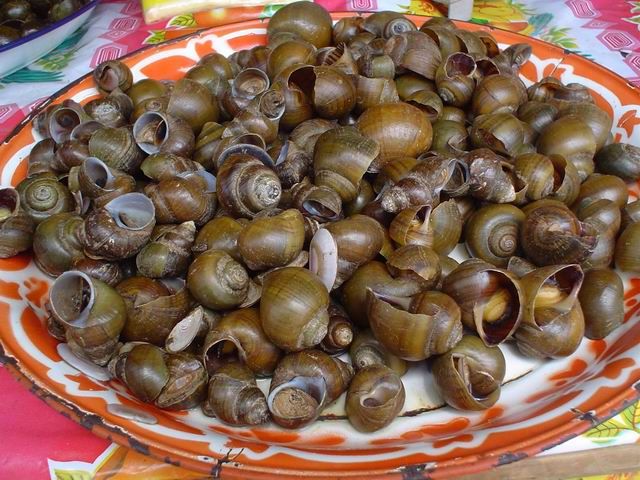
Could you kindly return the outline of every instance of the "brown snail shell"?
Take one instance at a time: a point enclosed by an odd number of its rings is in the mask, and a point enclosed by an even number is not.
[[[124,280],[117,285],[116,289],[126,304],[127,310],[127,321],[122,332],[124,340],[148,342],[159,346],[163,346],[167,337],[175,325],[185,317],[191,308],[192,298],[182,282],[170,286],[159,281],[140,276],[134,276]]]
[[[31,218],[21,210],[19,193],[12,187],[0,188],[0,258],[9,258],[29,249],[32,244],[35,225]]]
[[[304,268],[296,267],[286,267],[273,271],[264,278],[260,308],[260,317],[264,331],[274,344],[285,351],[297,351],[312,347],[320,343],[326,334],[329,317],[327,310],[329,303],[329,295],[326,288],[317,276]]]
[[[506,267],[508,262],[511,257],[520,253],[520,231],[526,215],[517,207],[507,204],[489,204],[474,212],[465,226],[465,236],[466,246],[471,256],[475,257],[502,268]]]
[[[286,140],[281,147],[271,147],[268,152],[274,160],[274,169],[280,180],[283,188],[288,189],[297,183],[301,182],[308,174],[312,164],[312,158],[301,148],[294,142],[290,140]]]
[[[574,210],[588,205],[600,199],[607,199],[613,201],[619,208],[623,208],[627,204],[629,195],[627,185],[623,180],[618,177],[613,175],[591,174],[581,185],[578,195],[572,207]]]
[[[470,102],[475,88],[475,81],[473,77],[476,69],[475,61],[472,56],[461,52],[457,52],[449,55],[441,64],[436,72],[435,80],[437,91],[446,106],[448,105],[462,108]]]
[[[590,102],[569,102],[568,104],[559,106],[559,118],[568,115],[575,115],[581,119],[591,128],[596,144],[596,150],[599,151],[605,144],[611,132],[612,126],[612,118],[602,109]]]
[[[384,46],[384,53],[391,57],[396,67],[396,72],[400,73],[406,69],[431,80],[435,79],[436,71],[442,60],[440,50],[435,42],[426,33],[415,30],[409,30],[390,36]]]
[[[395,83],[392,79],[376,77],[377,78],[369,78],[361,75],[357,77],[356,88],[356,103],[355,110],[361,112],[375,105],[398,102],[399,98]]]
[[[514,336],[520,351],[529,356],[558,358],[570,355],[578,348],[585,331],[585,322],[578,298],[578,293],[583,282],[584,275],[580,267],[575,265],[553,265],[537,269],[525,275],[521,280],[525,301],[522,321]]]
[[[131,192],[115,198],[102,207],[91,212],[84,220],[83,237],[84,250],[87,255],[92,258],[110,260],[120,260],[134,256],[142,249],[149,239],[155,223],[155,209],[153,203],[144,194]]]
[[[208,332],[204,342],[203,353],[203,361],[210,374],[214,374],[222,365],[232,362],[239,362],[245,365],[255,374],[259,376],[266,376],[272,374],[281,356],[281,351],[271,343],[262,328],[258,308],[245,308],[228,313]]]
[[[464,156],[469,168],[469,191],[474,198],[485,201],[496,203],[509,203],[516,200],[516,190],[512,179],[507,173],[503,167],[503,159],[487,148],[482,148],[471,151]]]
[[[133,76],[131,71],[127,65],[120,61],[116,60],[110,60],[100,64],[94,69],[93,74],[94,81],[96,85],[101,91],[108,92],[118,89],[125,91],[129,89],[133,84]]]
[[[274,373],[267,401],[274,422],[285,428],[297,428],[307,425],[316,419],[324,408],[338,398],[347,388],[353,376],[353,370],[351,366],[318,350],[307,350],[286,355],[279,363]]]
[[[450,154],[462,151],[467,150],[468,146],[468,134],[467,130],[463,124],[455,121],[440,119],[433,123],[433,141],[431,149],[440,154]]]
[[[207,375],[204,367],[197,358],[189,354],[183,353],[167,354],[165,359],[169,377],[167,382],[162,390],[155,400],[154,404],[161,409],[172,410],[181,410],[193,408],[201,403],[204,399],[206,394],[207,380]]]
[[[364,17],[356,16],[340,18],[333,26],[332,34],[333,42],[334,44],[347,43],[356,35],[362,31],[362,27],[365,20]]]
[[[208,122],[216,122],[219,117],[219,113],[218,104],[211,93],[207,88],[196,82],[187,78],[182,78],[176,82],[171,93],[167,107],[166,113],[172,116],[180,118],[188,123],[191,127],[196,135],[200,132],[203,126]]]
[[[536,145],[539,153],[549,156],[555,154],[562,155],[576,167],[581,180],[583,180],[594,171],[594,163],[593,159],[597,149],[597,142],[588,124],[576,115],[566,115],[556,120],[550,124],[541,132]]]
[[[475,116],[479,115],[493,113],[515,113],[520,105],[527,101],[527,95],[525,86],[519,78],[511,75],[498,75],[485,76],[478,84],[473,94],[472,103],[472,109]]]
[[[159,225],[154,228],[149,241],[136,256],[136,265],[140,273],[146,277],[153,278],[173,277],[181,275],[187,270],[191,257],[191,248],[195,238],[196,230],[194,222],[190,221],[175,225]]]
[[[110,128],[106,127],[95,132],[89,141],[89,154],[101,160],[110,167],[124,172],[130,174],[136,173],[143,160],[143,153],[136,144],[133,134],[128,127]]]
[[[441,268],[439,256],[433,249],[419,245],[406,245],[395,250],[386,258],[387,262],[386,264],[389,271],[394,278],[408,278],[420,283],[423,290],[427,290],[433,288],[438,284],[441,274]]]
[[[118,338],[127,318],[125,304],[115,289],[102,282],[77,271],[68,271],[61,274],[53,284],[49,294],[49,299],[53,316],[63,324],[68,345],[74,353],[103,367],[115,352],[118,344]]]
[[[514,275],[507,271],[493,266],[479,259],[470,259],[463,262],[443,280],[442,292],[451,296],[460,306],[462,314],[462,321],[466,327],[476,331],[484,343],[489,346],[497,345],[505,340],[516,331],[521,319],[525,300],[519,282]]]
[[[84,257],[76,257],[71,264],[71,269],[87,274],[89,277],[94,278],[114,287],[124,279],[124,273],[122,268],[119,263],[100,260],[96,260]]]
[[[171,178],[187,172],[194,172],[202,169],[202,164],[177,155],[166,153],[156,153],[148,156],[142,163],[140,168],[143,174],[150,179],[157,182]]]
[[[249,294],[250,279],[244,267],[227,253],[220,250],[208,250],[195,258],[188,268],[187,283],[190,292],[197,301],[206,307],[216,310],[232,309],[242,304]]]
[[[638,147],[628,143],[612,143],[601,148],[597,153],[595,159],[598,170],[603,173],[617,176],[626,181],[634,181],[640,178],[640,150]]]
[[[517,115],[520,120],[531,126],[536,133],[536,136],[557,118],[558,108],[552,104],[538,101],[527,101],[518,108]]]
[[[135,122],[133,126],[133,135],[138,147],[148,154],[164,153],[187,157],[191,156],[195,147],[195,137],[193,131],[187,122],[181,119],[162,112],[144,112]]]
[[[392,158],[402,156],[408,156],[415,157],[430,147],[432,139],[432,130],[431,125],[422,112],[417,108],[405,103],[388,103],[373,106],[367,109],[358,119],[356,126],[363,135],[376,141],[380,146],[380,154],[370,167],[369,171],[378,172],[380,168]],[[391,132],[388,125],[395,125]]]
[[[301,213],[293,208],[274,216],[256,218],[243,229],[237,238],[238,251],[246,266],[252,270],[262,270],[286,265],[295,259],[300,253],[304,245],[305,234],[304,229],[304,221]]]
[[[499,348],[485,345],[479,338],[471,335],[465,335],[459,343],[451,350],[445,354],[436,358],[432,364],[432,371],[436,387],[440,394],[448,405],[459,410],[483,410],[489,408],[498,401],[500,394],[500,389],[505,373],[505,360],[504,356]]]
[[[367,314],[373,334],[385,347],[389,352],[407,361],[418,361],[446,352],[455,346],[462,336],[461,310],[453,299],[447,295],[436,291],[423,292],[411,298],[387,296],[368,290]]]
[[[381,193],[380,198],[384,211],[395,213],[407,208],[432,203],[432,198],[436,198],[449,181],[456,167],[456,162],[454,158],[436,155],[419,162],[392,186]]]
[[[149,99],[161,97],[167,94],[167,86],[162,82],[154,79],[146,78],[133,83],[126,93],[133,102],[135,107],[144,101]]]
[[[67,187],[58,181],[55,175],[48,173],[41,173],[36,175],[26,178],[19,183],[16,188],[20,198],[20,208],[27,215],[37,224],[54,214],[68,212],[73,209],[73,201],[72,196]]]
[[[365,206],[374,200],[376,195],[370,183],[363,179],[359,182],[358,192],[353,200],[344,204],[344,215],[349,216],[359,213],[361,213]]]
[[[220,367],[210,378],[207,397],[202,406],[205,415],[214,416],[231,425],[259,425],[265,423],[269,418],[269,412],[265,396],[256,383],[254,374],[244,365],[237,363],[230,363]]]
[[[339,194],[333,189],[323,186],[318,187],[310,183],[310,181],[306,176],[302,181],[292,187],[289,191],[292,202],[292,206],[304,213],[305,215],[322,222],[329,221],[334,221],[341,217],[342,209],[342,202]]]
[[[577,197],[579,193],[580,185],[581,181],[579,172],[573,164],[560,155],[550,155],[549,158],[553,165],[554,169],[554,187],[549,198],[563,202],[567,205],[571,205]],[[559,178],[556,183],[555,178]]]
[[[405,390],[399,375],[392,370],[382,365],[371,365],[357,372],[350,383],[346,398],[346,412],[350,423],[358,430],[364,432],[370,432],[378,430],[388,425],[398,416],[405,402]]]
[[[289,136],[289,139],[296,144],[298,148],[302,149],[309,157],[313,157],[316,142],[323,133],[336,127],[336,125],[334,121],[318,118],[312,118],[301,123],[292,130]]]
[[[268,145],[277,139],[279,123],[284,113],[286,107],[284,95],[280,91],[273,89],[269,89],[250,100],[247,106],[236,114],[233,119],[227,125],[223,136],[231,136],[248,132],[261,136]]]
[[[606,268],[588,270],[585,275],[583,284],[579,292],[578,297],[584,316],[586,337],[594,340],[603,339],[624,322],[624,287],[620,276],[613,270]]]
[[[621,225],[622,231],[631,224],[640,221],[640,200],[636,200],[628,203],[621,211]]]
[[[616,244],[615,251],[615,261],[616,267],[623,271],[636,273],[640,271],[640,259],[637,254],[640,243],[640,223],[632,223],[627,226],[619,237]]]
[[[48,132],[50,136],[56,143],[60,144],[70,140],[73,129],[85,121],[91,119],[85,112],[81,105],[71,99],[67,99],[61,105],[56,105],[48,115]]]
[[[81,166],[77,168],[77,178],[79,190],[87,198],[91,199],[94,208],[100,208],[113,199],[123,194],[133,192],[137,186],[134,178],[127,174],[110,169],[105,163],[94,157],[88,157]],[[70,178],[73,176],[70,171]]]
[[[326,228],[335,242],[337,250],[337,269],[335,282],[332,288],[337,288],[350,278],[354,271],[361,265],[376,257],[382,247],[384,235],[383,229],[377,221],[367,216],[358,214],[343,220],[329,224]],[[310,246],[310,269],[314,270],[312,265],[314,252]]]
[[[527,199],[533,201],[542,199],[550,195],[554,188],[554,177],[555,169],[551,160],[547,157],[543,155],[535,153],[520,154],[515,158],[514,167],[515,174],[524,180],[528,186],[526,193]]]
[[[179,223],[193,221],[197,226],[201,226],[212,218],[216,210],[216,177],[205,171],[201,170],[196,172],[186,172],[179,177],[175,177],[163,180],[157,184],[149,184],[143,190],[154,205],[157,222],[162,223]]]
[[[58,276],[70,269],[74,262],[84,258],[81,236],[83,221],[82,217],[71,212],[52,215],[37,226],[33,236],[33,244],[34,260],[36,264],[42,271],[51,276]]]
[[[369,329],[357,331],[350,347],[349,353],[354,369],[358,371],[373,365],[381,365],[387,367],[400,376],[404,375],[407,372],[408,366],[407,362],[392,354],[375,338]]]
[[[376,293],[401,297],[409,297],[419,293],[422,287],[420,282],[405,277],[393,278],[384,263],[373,260],[359,267],[350,278],[342,285],[341,302],[352,321],[359,326],[368,326],[367,312],[362,306],[367,304],[367,290],[371,289]]]
[[[366,137],[353,127],[338,127],[322,134],[316,142],[314,153],[314,170],[315,178],[314,183],[318,186],[324,186],[335,190],[344,202],[352,201],[357,195],[360,181],[380,151],[378,143],[374,140]]]
[[[280,181],[276,173],[259,159],[250,153],[230,155],[219,169],[217,179],[217,195],[221,205],[227,211],[238,217],[252,218],[262,210],[277,206],[281,195],[281,186]]]
[[[330,355],[338,355],[343,353],[348,349],[352,342],[355,334],[355,329],[347,314],[339,304],[332,302],[329,306],[328,310],[329,316],[329,323],[327,329],[327,333],[319,345],[319,348]]]
[[[221,250],[227,253],[236,260],[240,261],[241,259],[237,244],[240,233],[245,226],[231,217],[227,216],[221,216],[213,219],[206,223],[198,232],[193,245],[192,250],[196,256],[208,250]]]
[[[538,265],[550,265],[568,263],[578,263],[583,261],[592,253],[597,241],[593,227],[580,221],[568,208],[559,202],[541,200],[528,206],[525,212],[526,216],[520,231],[522,248],[528,258]]]
[[[322,6],[306,2],[298,1],[285,6],[276,12],[270,20],[267,29],[267,35],[271,37],[279,32],[292,32],[319,48],[330,45],[332,38],[332,21],[330,15]]]
[[[524,131],[521,123],[513,114],[505,112],[495,113],[480,115],[475,118],[469,137],[473,145],[477,148],[489,148],[497,153],[507,155],[512,155],[521,147],[524,142]]]
[[[55,163],[55,155],[57,146],[54,140],[50,138],[46,138],[36,143],[31,150],[28,158],[27,171],[27,177],[35,175],[39,173],[56,173],[57,169]]]

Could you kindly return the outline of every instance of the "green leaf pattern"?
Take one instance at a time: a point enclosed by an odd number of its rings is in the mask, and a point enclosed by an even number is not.
[[[174,17],[169,21],[168,26],[179,27],[184,28],[188,28],[197,27],[196,22],[192,14],[185,14],[183,15],[179,15]]]
[[[636,402],[628,407],[615,417],[604,422],[587,431],[584,435],[595,443],[606,443],[613,442],[619,436],[625,432],[635,432],[640,438],[640,402]]]

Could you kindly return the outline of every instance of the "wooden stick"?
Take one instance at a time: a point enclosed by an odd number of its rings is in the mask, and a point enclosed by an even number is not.
[[[535,457],[501,466],[486,472],[458,477],[458,480],[558,480],[578,477],[618,473],[635,472],[640,470],[640,444],[635,444],[598,448],[590,450]]]

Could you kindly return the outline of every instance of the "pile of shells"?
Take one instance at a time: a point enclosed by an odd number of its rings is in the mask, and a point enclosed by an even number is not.
[[[546,78],[526,88],[517,73],[532,51],[523,43],[501,50],[489,32],[460,30],[447,19],[431,18],[419,28],[399,13],[383,12],[333,21],[319,4],[298,1],[280,9],[268,23],[268,44],[225,56],[207,54],[179,80],[141,79],[135,82],[127,65],[113,60],[97,66],[93,79],[102,96],[83,105],[68,99],[43,111],[34,122],[41,137],[29,156],[28,175],[17,187],[0,190],[0,253],[4,258],[32,248],[37,266],[56,279],[50,291],[48,329],[76,358],[77,365],[90,362],[124,383],[139,400],[167,409],[201,408],[204,413],[236,426],[272,421],[285,428],[304,427],[346,391],[346,414],[356,430],[373,431],[387,426],[402,410],[406,396],[402,378],[410,362],[428,362],[437,389],[447,405],[464,410],[486,409],[498,401],[506,363],[498,344],[512,341],[526,357],[555,358],[572,355],[584,337],[601,340],[623,322],[623,284],[611,264],[624,271],[640,272],[640,203],[628,203],[627,183],[640,177],[640,150],[635,146],[612,142],[612,120],[583,86]],[[462,242],[472,258],[459,264],[448,256]],[[272,378],[266,396],[255,381],[261,377]]]

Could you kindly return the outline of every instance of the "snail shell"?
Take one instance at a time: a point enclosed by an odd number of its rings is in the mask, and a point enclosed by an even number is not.
[[[624,287],[620,276],[613,270],[606,268],[598,268],[586,271],[583,284],[579,292],[578,297],[584,316],[586,337],[594,340],[603,339],[624,322]]]
[[[459,304],[462,314],[462,321],[466,327],[476,331],[484,343],[489,346],[493,346],[503,342],[516,331],[521,320],[525,300],[519,282],[512,273],[502,269],[494,267],[484,261],[476,259],[470,259],[463,262],[444,278],[442,292],[452,297]]]
[[[335,190],[340,196],[343,202],[351,201],[356,197],[360,181],[373,161],[378,156],[380,149],[376,141],[366,137],[353,127],[339,127],[321,134],[317,140],[314,151],[314,170],[315,178],[314,183],[318,186],[324,186]]]
[[[20,207],[20,197],[18,192],[14,188],[9,187],[0,189],[0,258],[9,258],[29,249],[32,244],[35,225],[30,217],[23,212]]]
[[[210,416],[214,416],[231,425],[257,425],[265,423],[269,418],[269,412],[265,396],[257,385],[253,372],[243,365],[236,363],[230,363],[220,367],[210,378],[207,397],[202,407],[204,414]]]
[[[91,212],[84,220],[83,238],[84,250],[87,255],[92,258],[116,261],[135,256],[144,246],[150,238],[155,222],[155,211],[153,203],[144,195],[136,192],[124,194],[110,201],[102,207]]]
[[[179,177],[175,177],[163,180],[157,184],[150,184],[145,187],[144,191],[153,204],[155,210],[156,218],[159,223],[179,223],[193,221],[196,226],[201,226],[211,219],[215,213],[216,207],[216,177],[205,171],[188,172]]]
[[[36,175],[26,178],[19,183],[16,188],[20,197],[20,206],[23,212],[27,215],[37,224],[57,213],[70,212],[74,205],[73,198],[67,187],[58,181],[55,175],[48,173],[41,173]]]
[[[277,206],[282,192],[280,180],[275,172],[256,157],[248,154],[233,154],[228,157],[218,171],[217,182],[217,193],[218,199],[225,210],[238,217],[252,218],[262,210]]]
[[[155,227],[147,244],[143,248],[136,256],[136,266],[141,274],[150,278],[174,277],[183,274],[187,270],[191,257],[191,249],[196,233],[196,228],[194,222],[185,222],[178,225],[160,225]]]
[[[128,127],[111,128],[105,127],[95,132],[91,137],[88,144],[90,156],[95,157],[101,160],[110,167],[124,172],[130,174],[135,174],[144,158],[144,153],[137,145],[132,132]]]
[[[406,361],[390,353],[379,340],[375,338],[369,329],[357,331],[351,344],[349,352],[353,367],[357,371],[372,365],[380,365],[388,367],[396,373],[401,376],[407,372],[408,366]]]
[[[133,126],[133,136],[139,148],[148,154],[164,153],[187,157],[191,156],[195,147],[195,136],[189,124],[180,118],[161,112],[144,112],[135,122]]]
[[[515,334],[518,349],[526,355],[538,358],[548,357],[555,358],[568,356],[578,348],[585,331],[585,322],[578,298],[578,293],[583,282],[584,275],[579,265],[553,265],[537,269],[525,275],[521,280],[525,300],[522,322]]]
[[[368,294],[368,303],[367,314],[373,334],[391,354],[408,361],[418,361],[426,359],[433,355],[442,354],[451,349],[462,338],[461,310],[452,298],[440,292],[423,292],[411,298],[389,296],[382,294],[377,294],[370,290]]]
[[[500,387],[505,375],[505,360],[504,356],[499,348],[485,345],[479,338],[471,335],[464,335],[461,341],[451,350],[445,354],[436,358],[432,364],[433,377],[437,389],[447,404],[459,410],[481,410],[489,408],[498,401],[500,394]]]
[[[339,397],[347,388],[353,376],[353,370],[351,366],[318,350],[306,350],[287,355],[280,362],[274,372],[267,401],[273,420],[279,425],[285,428],[298,428],[307,425],[316,419],[324,408]]]
[[[510,258],[515,255],[519,255],[520,231],[525,215],[520,209],[512,205],[490,204],[474,212],[465,226],[465,239],[467,249],[471,255],[499,267],[506,267]]]
[[[520,231],[522,248],[528,258],[538,265],[547,265],[567,263],[579,263],[586,259],[594,251],[597,241],[593,227],[578,220],[576,216],[565,206],[559,202],[542,200],[529,205],[525,212],[526,216]]]
[[[127,322],[122,332],[123,338],[129,341],[140,341],[147,342],[160,346],[164,345],[166,338],[176,324],[186,316],[191,307],[192,300],[187,290],[182,283],[178,284],[175,289],[155,280],[139,276],[134,276],[124,280],[117,285],[116,289],[124,301],[127,307]]]
[[[285,351],[296,351],[312,347],[320,343],[326,334],[329,317],[327,310],[329,303],[329,296],[328,291],[317,276],[304,268],[296,267],[286,267],[273,271],[264,278],[260,308],[260,317],[264,331],[274,344]]]
[[[263,329],[260,320],[258,308],[245,308],[228,313],[208,332],[204,342],[203,359],[208,371],[212,374],[226,363],[237,361],[245,365],[255,374],[261,376],[271,375],[281,357],[281,351],[270,342]]]
[[[103,367],[116,351],[120,333],[125,324],[127,316],[124,302],[116,290],[103,282],[91,278],[83,273],[75,271],[68,271],[61,274],[52,285],[49,295],[49,299],[52,313],[56,319],[64,325],[67,342],[72,351],[82,357],[86,358]]]
[[[405,390],[401,379],[394,371],[382,365],[371,365],[357,372],[351,382],[346,397],[346,412],[350,423],[359,431],[368,432],[376,431],[390,424],[401,411],[405,401]]]
[[[33,240],[34,261],[41,270],[51,276],[57,276],[70,269],[75,261],[85,258],[82,245],[81,234],[83,219],[79,215],[72,213],[61,213],[50,216],[36,227]]]
[[[303,249],[305,236],[303,215],[297,210],[290,209],[274,216],[256,218],[242,230],[237,239],[238,251],[244,262],[250,270],[262,270],[286,265],[295,259]]]
[[[190,264],[187,277],[187,284],[190,292],[199,303],[214,310],[222,310],[234,308],[242,304],[249,292],[250,279],[244,267],[225,252],[220,250],[208,250],[200,255]]]

